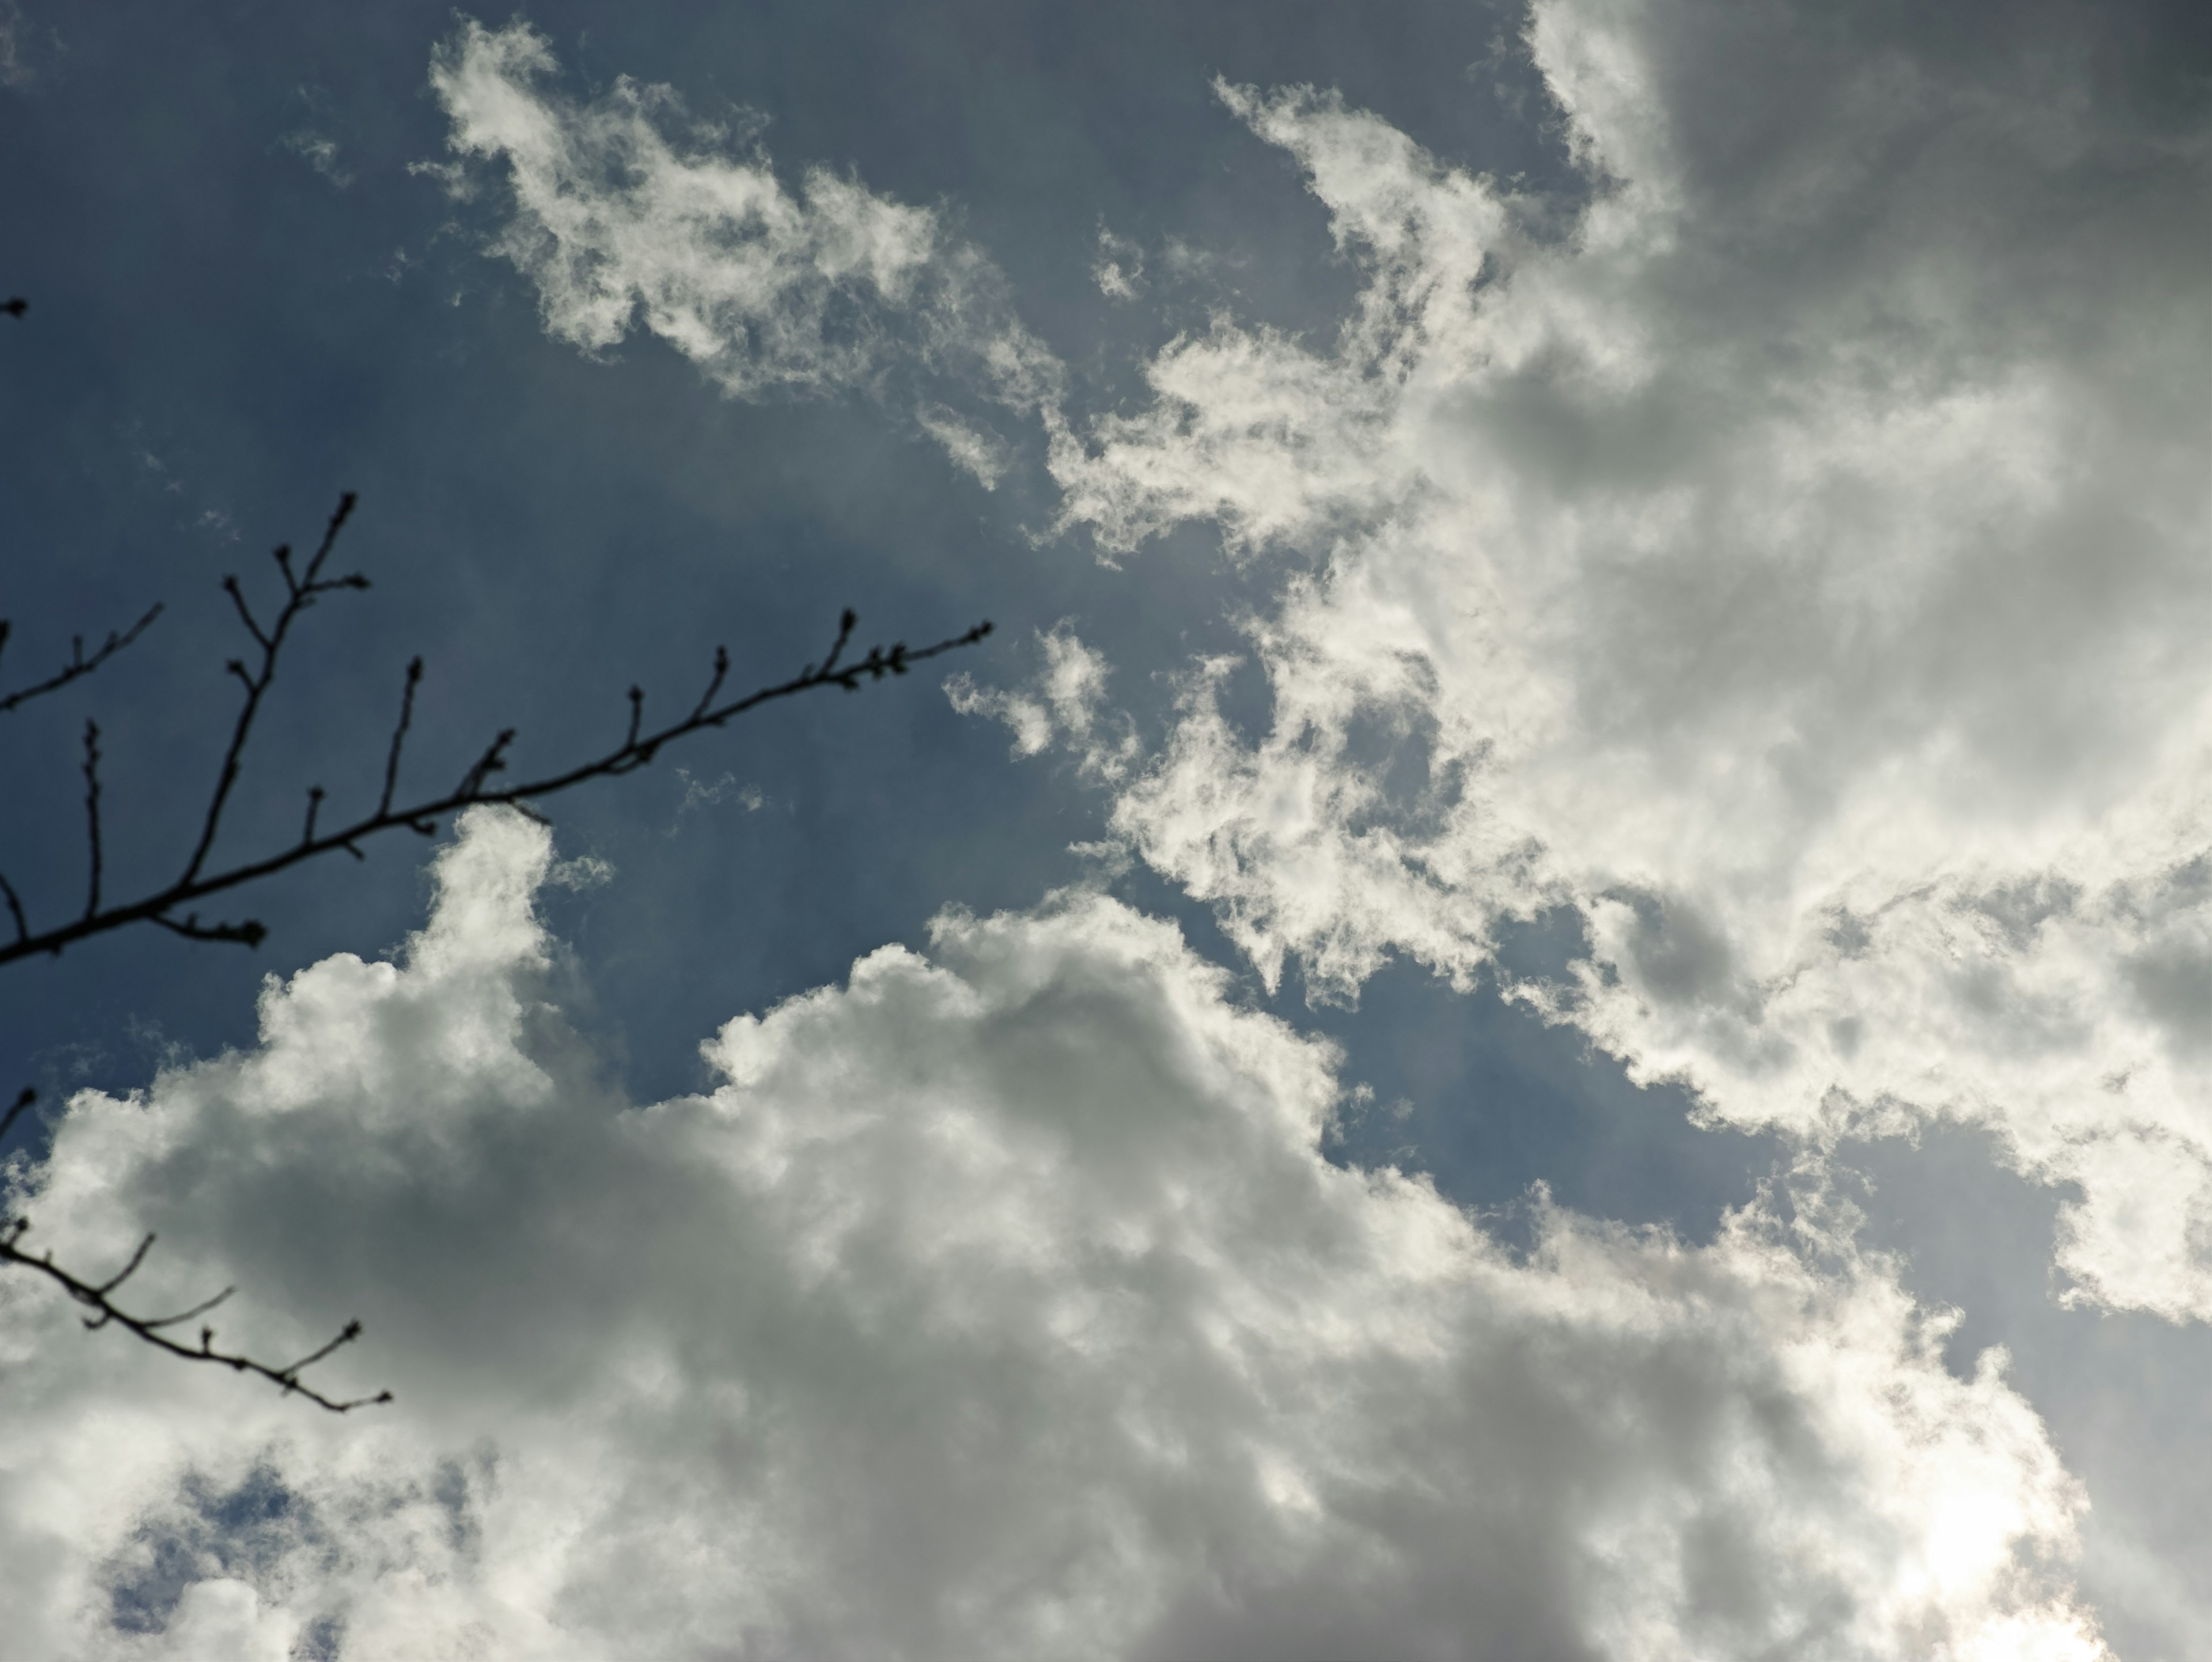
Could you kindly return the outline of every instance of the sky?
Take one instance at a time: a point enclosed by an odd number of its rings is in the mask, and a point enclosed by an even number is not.
[[[0,971],[0,1085],[42,1093],[7,1143],[8,1207],[62,1263],[105,1275],[157,1234],[131,1290],[149,1311],[235,1284],[222,1341],[289,1357],[364,1323],[313,1380],[396,1400],[341,1416],[82,1323],[42,1277],[0,1276],[0,1592],[15,1655],[49,1659],[1387,1658],[2187,1662],[2212,1617],[2212,15],[2190,5],[1547,0],[1492,6],[884,4],[85,7],[0,0],[0,290],[29,303],[0,325],[1,694],[161,602],[160,619],[100,673],[0,718],[0,864],[38,923],[83,904],[81,724],[100,724],[106,892],[156,890],[187,856],[236,709],[228,573],[270,605],[275,544],[311,545],[343,490],[360,496],[334,559],[370,580],[304,615],[257,729],[218,854],[283,846],[317,785],[336,815],[374,802],[409,659],[423,659],[402,788],[441,790],[504,728],[533,775],[618,742],[635,684],[652,712],[688,709],[726,646],[740,686],[818,661],[848,606],[866,642],[994,632],[903,679],[777,703],[523,816],[485,807],[241,892],[268,937],[252,951],[131,928]]]

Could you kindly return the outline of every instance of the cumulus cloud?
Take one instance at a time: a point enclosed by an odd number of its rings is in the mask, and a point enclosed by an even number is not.
[[[1333,1050],[1245,1008],[1168,925],[1085,892],[1018,915],[941,916],[927,954],[885,947],[830,987],[730,1023],[704,1047],[720,1086],[641,1110],[622,1103],[546,997],[552,944],[532,912],[550,839],[519,815],[475,810],[439,861],[436,910],[397,962],[337,956],[265,988],[254,1048],[168,1070],[137,1096],[79,1095],[58,1128],[51,1166],[18,1172],[41,1238],[81,1263],[157,1227],[148,1299],[241,1282],[236,1341],[304,1348],[349,1312],[370,1336],[333,1370],[397,1389],[397,1405],[339,1422],[76,1326],[66,1308],[22,1277],[0,1283],[0,1331],[16,1430],[0,1468],[0,1578],[22,1657],[598,1656],[2094,1658],[2106,1653],[2068,1580],[2080,1495],[1993,1352],[1963,1379],[1941,1365],[1945,1318],[1918,1308],[1815,1207],[1793,1227],[1754,1208],[1702,1249],[1543,1208],[1536,1245],[1515,1257],[1418,1179],[1333,1166],[1321,1152],[1340,1094]]]
[[[1232,558],[1282,575],[1249,640],[1273,703],[1256,736],[1223,715],[1218,662],[1193,668],[1168,740],[1115,799],[1120,835],[1204,900],[1272,982],[1293,953],[1322,995],[1347,998],[1391,954],[1408,954],[1462,982],[1492,963],[1499,920],[1571,904],[1589,921],[1591,949],[1572,984],[1516,988],[1654,1078],[1687,1081],[1716,1117],[1825,1135],[1948,1114],[1991,1125],[2025,1172],[2081,1186],[2061,1249],[2078,1295],[2179,1317],[2212,1313],[2212,1074],[2205,1060],[2207,791],[2212,411],[2202,393],[2212,258],[2197,236],[2212,151],[2202,101],[2173,80],[2153,11],[2021,7],[1954,32],[1916,12],[1790,3],[1743,15],[1691,0],[1538,0],[1526,33],[1588,194],[1576,210],[1438,161],[1389,124],[1314,88],[1217,88],[1228,110],[1302,168],[1362,287],[1334,340],[1294,337],[1222,318],[1148,360],[1149,403],[1054,440],[1063,520],[1118,557],[1178,523],[1211,523]]]
[[[619,77],[600,99],[579,104],[551,84],[557,67],[548,41],[520,20],[495,31],[469,19],[433,56],[430,83],[451,124],[447,143],[459,159],[441,172],[459,193],[478,190],[481,162],[503,163],[509,214],[489,247],[534,283],[548,332],[588,352],[614,348],[639,324],[693,361],[723,392],[738,397],[887,390],[894,381],[920,374],[944,380],[936,397],[913,396],[918,424],[988,487],[1003,470],[1004,441],[943,403],[953,386],[1019,412],[1057,412],[1060,366],[1013,314],[1001,276],[977,250],[952,234],[938,211],[897,203],[824,166],[808,169],[796,194],[784,188],[765,153],[726,126],[692,120],[673,90]]]

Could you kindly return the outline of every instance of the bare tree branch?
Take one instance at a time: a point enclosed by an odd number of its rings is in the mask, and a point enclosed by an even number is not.
[[[157,603],[131,627],[119,634],[111,630],[104,642],[88,659],[84,654],[82,636],[73,637],[71,660],[49,679],[0,697],[0,714],[6,714],[26,702],[54,691],[95,671],[109,659],[131,644],[162,613],[163,606]],[[12,627],[8,620],[0,619],[0,652],[3,652]]]
[[[422,673],[422,661],[418,654],[410,661],[406,673],[401,710],[391,740],[383,787],[378,810],[380,814],[387,813],[395,790],[404,742],[410,723],[414,697]]]
[[[33,1087],[27,1086],[22,1087],[15,1101],[0,1118],[0,1140],[4,1140],[6,1135],[18,1118],[35,1105],[39,1095]]]
[[[287,586],[287,600],[270,632],[264,633],[255,619],[235,576],[227,575],[223,583],[250,634],[262,650],[262,662],[258,675],[235,659],[227,666],[246,686],[246,695],[205,815],[201,835],[179,881],[187,885],[198,874],[214,843],[261,700],[273,680],[283,641],[293,622],[323,594],[342,588],[366,589],[367,579],[357,573],[331,581],[320,578],[321,569],[357,502],[356,492],[343,492],[319,545],[302,576],[295,576],[289,545],[280,545],[273,556]]]
[[[258,1376],[330,1411],[343,1414],[360,1407],[388,1403],[394,1399],[389,1390],[358,1398],[337,1399],[325,1395],[301,1380],[301,1372],[357,1339],[363,1330],[359,1321],[349,1321],[333,1339],[307,1356],[288,1366],[271,1366],[240,1354],[216,1349],[213,1326],[201,1326],[197,1347],[179,1342],[163,1330],[206,1314],[233,1295],[230,1287],[188,1309],[165,1317],[135,1317],[117,1306],[111,1297],[141,1267],[156,1237],[146,1235],[121,1270],[101,1282],[87,1282],[53,1263],[51,1252],[36,1255],[23,1251],[19,1243],[31,1227],[28,1220],[19,1218],[0,1227],[0,1260],[36,1270],[58,1283],[76,1302],[94,1313],[83,1318],[88,1330],[115,1324],[145,1342],[186,1361],[212,1363]],[[26,1106],[32,1095],[27,1090],[16,1106]]]
[[[82,770],[87,782],[86,802],[89,851],[89,877],[86,917],[96,916],[99,910],[103,866],[100,808],[100,789],[98,770],[100,753],[98,746],[100,730],[95,721],[87,721],[84,737],[84,759]]]
[[[504,772],[514,729],[501,730],[450,793],[399,808],[392,807],[422,667],[419,658],[410,664],[376,811],[340,829],[322,832],[316,821],[322,795],[312,793],[308,821],[301,842],[275,853],[210,874],[204,869],[241,764],[242,755],[294,621],[319,597],[336,589],[368,587],[358,574],[326,580],[321,569],[357,498],[347,492],[305,571],[295,574],[287,547],[275,557],[287,584],[287,603],[266,629],[252,614],[234,578],[225,583],[262,654],[257,669],[230,661],[246,692],[191,856],[179,880],[137,901],[90,911],[70,922],[34,933],[1,879],[17,925],[16,940],[0,947],[0,964],[60,951],[88,936],[146,922],[190,939],[257,945],[267,931],[257,920],[201,923],[197,910],[175,916],[179,908],[342,849],[361,858],[359,841],[400,827],[433,836],[441,818],[477,804],[510,806],[536,817],[532,802],[592,780],[624,775],[650,764],[664,746],[726,722],[765,703],[831,686],[855,691],[864,682],[907,673],[914,665],[979,642],[993,631],[989,621],[921,648],[875,646],[856,662],[843,661],[859,619],[846,609],[827,656],[787,679],[717,704],[730,666],[726,649],[718,647],[707,689],[688,715],[654,731],[643,730],[643,691],[630,689],[629,723],[622,743],[603,754],[553,775],[494,789],[485,788],[492,776]]]
[[[0,874],[0,892],[3,894],[16,929],[19,941],[28,939],[28,928],[19,896],[3,874]]]

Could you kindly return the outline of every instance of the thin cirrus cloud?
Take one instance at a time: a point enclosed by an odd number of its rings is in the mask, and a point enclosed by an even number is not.
[[[170,1069],[137,1099],[79,1096],[28,1198],[40,1235],[83,1261],[143,1226],[161,1232],[149,1298],[237,1276],[252,1292],[230,1338],[307,1348],[343,1313],[366,1317],[376,1347],[325,1367],[397,1389],[395,1405],[339,1422],[179,1367],[125,1339],[71,1337],[67,1311],[21,1284],[0,1288],[16,1434],[0,1485],[0,1586],[25,1654],[215,1659],[343,1655],[1106,1657],[1388,1655],[2094,1659],[2107,1653],[2069,1586],[2080,1494],[1994,1353],[1961,1378],[1941,1361],[1946,1328],[1802,1193],[1794,1224],[1757,1205],[1701,1248],[1546,1209],[1532,1251],[1510,1254],[1421,1180],[1335,1166],[1322,1150],[1340,1093],[1333,1049],[1247,1008],[1169,925],[1081,891],[1017,914],[940,916],[927,955],[886,947],[831,986],[732,1022],[702,1048],[722,1082],[708,1093],[638,1109],[619,1101],[548,995],[556,952],[532,904],[553,862],[550,834],[511,812],[472,810],[437,861],[434,914],[395,962],[336,956],[267,988],[254,1048]]]
[[[1247,633],[1271,701],[1256,735],[1223,713],[1220,659],[1192,668],[1164,739],[1113,799],[1119,835],[1220,916],[1271,985],[1294,954],[1319,995],[1347,999],[1393,953],[1463,981],[1495,962],[1500,920],[1570,906],[1588,932],[1571,980],[1508,987],[1654,1079],[1685,1081],[1716,1119],[1828,1138],[1950,1117],[1987,1127],[2023,1173],[2074,1185],[2057,1249],[2073,1298],[2183,1319],[2212,1317],[2212,1047],[2202,1039],[2212,966],[2208,804],[2212,411],[2203,393],[2212,256],[2198,234],[2212,146],[2198,100],[2165,97],[2149,38],[2107,13],[1978,14],[1969,40],[1915,13],[1772,5],[1755,21],[1700,4],[1542,0],[1525,36],[1590,198],[1575,212],[1439,161],[1384,121],[1315,89],[1217,87],[1226,109],[1301,169],[1362,286],[1333,341],[1221,319],[1149,358],[1149,402],[1053,443],[1062,521],[1120,559],[1177,524],[1212,525],[1231,558],[1281,575]]]
[[[557,66],[547,40],[520,20],[495,31],[470,18],[434,55],[430,85],[448,118],[453,163],[424,166],[463,197],[483,189],[488,163],[509,210],[489,251],[508,260],[536,286],[547,332],[586,351],[611,350],[640,326],[690,358],[726,394],[748,398],[860,391],[899,397],[914,423],[988,489],[1010,465],[1010,446],[976,411],[957,409],[948,399],[1056,417],[1062,368],[1013,314],[1002,276],[976,249],[951,234],[937,212],[895,202],[823,166],[807,170],[798,195],[785,190],[764,153],[738,154],[729,129],[693,120],[672,90],[619,77],[600,99],[580,104],[547,83]]]

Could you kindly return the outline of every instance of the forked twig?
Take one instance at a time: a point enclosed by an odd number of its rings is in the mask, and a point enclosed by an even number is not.
[[[164,1330],[203,1316],[233,1296],[231,1287],[187,1309],[166,1317],[135,1317],[117,1306],[111,1296],[140,1269],[156,1239],[152,1233],[143,1238],[122,1269],[102,1282],[87,1282],[53,1263],[51,1252],[33,1256],[19,1245],[31,1227],[27,1220],[19,1218],[0,1227],[0,1260],[38,1271],[57,1282],[80,1305],[94,1313],[83,1318],[88,1330],[114,1325],[185,1361],[218,1364],[237,1372],[255,1374],[335,1414],[394,1400],[389,1390],[350,1400],[329,1397],[302,1381],[301,1373],[362,1336],[361,1323],[349,1320],[335,1338],[304,1359],[288,1367],[273,1367],[241,1354],[220,1350],[214,1347],[215,1329],[202,1325],[197,1347],[179,1342]]]
[[[302,575],[294,574],[289,545],[279,545],[273,555],[287,587],[287,598],[273,624],[265,633],[255,618],[235,575],[226,575],[223,583],[250,635],[261,648],[262,661],[257,673],[235,658],[226,666],[245,685],[246,695],[204,819],[201,835],[185,867],[180,884],[188,886],[198,874],[213,844],[262,699],[273,681],[281,650],[292,624],[323,594],[345,588],[367,589],[368,581],[359,573],[325,581],[320,571],[357,502],[356,494],[343,492],[319,546]]]
[[[45,680],[0,697],[0,714],[4,714],[33,699],[57,691],[80,678],[94,673],[115,654],[130,646],[161,614],[164,606],[157,603],[127,630],[119,633],[111,630],[103,642],[88,658],[84,654],[82,636],[73,637],[71,659],[62,669]],[[0,619],[0,652],[3,652],[12,627],[8,620]]]

